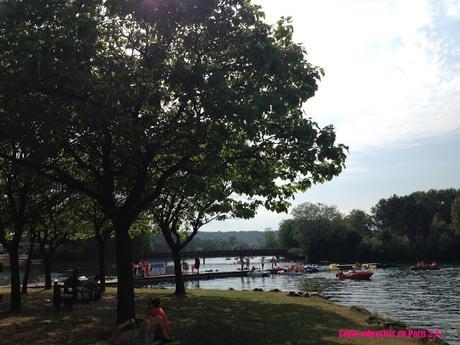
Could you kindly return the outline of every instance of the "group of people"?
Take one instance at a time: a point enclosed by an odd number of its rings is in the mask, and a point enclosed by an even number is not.
[[[199,274],[200,266],[200,261],[199,257],[196,257],[194,263],[193,265],[192,263],[192,271],[190,272],[194,273]],[[182,262],[182,272],[188,272],[189,268],[189,267],[188,263],[184,260]]]
[[[140,261],[139,263],[135,264],[132,265],[133,274],[136,276],[141,277],[145,277],[149,275],[150,269],[150,265],[149,263],[144,261]]]
[[[239,257],[239,262],[241,266],[241,271],[243,271],[245,269],[249,269],[250,267],[250,257],[241,257],[243,256]],[[276,268],[278,260],[277,259],[274,255],[271,259],[272,269]],[[264,270],[265,264],[265,258],[263,255],[261,258],[261,269]],[[251,270],[252,272],[255,268],[255,266],[252,266]]]
[[[70,277],[64,280],[64,292],[68,294],[71,290],[75,300],[80,294],[82,300],[90,301],[93,300],[99,300],[103,291],[102,287],[100,285],[100,276],[96,275],[90,278],[85,281],[81,281],[78,276],[78,270],[74,269]]]
[[[428,269],[426,268],[434,269],[438,269],[439,267],[438,263],[435,261],[433,261],[430,265],[426,264],[424,260],[418,260],[416,266],[417,268],[422,269]]]
[[[239,256],[239,262],[241,266],[241,271],[243,271],[245,269],[249,269],[250,263],[250,257],[247,257],[245,258],[241,256],[240,258]]]
[[[113,332],[109,340],[110,344],[117,345],[149,345],[158,340],[165,342],[170,342],[174,339],[167,315],[160,305],[161,304],[159,299],[152,299],[148,305],[147,314],[145,319],[131,319],[117,326]]]

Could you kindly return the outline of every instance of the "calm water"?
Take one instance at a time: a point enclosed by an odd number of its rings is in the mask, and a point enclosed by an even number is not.
[[[411,271],[408,267],[392,268],[376,270],[370,281],[339,281],[333,272],[323,272],[301,276],[290,276],[274,275],[254,278],[240,277],[186,282],[187,288],[220,289],[251,290],[255,288],[261,288],[265,290],[276,288],[284,291],[291,290],[299,290],[305,286],[315,287],[319,286],[325,295],[330,296],[332,301],[348,306],[357,305],[364,307],[373,312],[375,311],[385,316],[406,322],[415,328],[441,329],[444,340],[453,345],[460,345],[460,265],[444,266],[439,271]],[[208,269],[223,271],[235,270],[239,265],[235,264],[233,260],[228,261],[223,258],[206,259],[206,264],[201,266],[201,271]],[[88,267],[80,270],[81,274],[89,275],[94,272],[93,268]],[[6,271],[0,277],[0,285],[7,283]],[[63,278],[64,269],[52,275],[58,278]],[[260,266],[260,258],[252,260],[251,265]],[[172,284],[162,284],[155,286],[172,287]],[[38,270],[31,279],[37,279]],[[266,263],[266,268],[272,265]]]

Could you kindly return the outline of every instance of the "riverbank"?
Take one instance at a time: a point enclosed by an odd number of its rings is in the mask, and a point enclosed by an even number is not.
[[[159,297],[170,318],[175,337],[174,345],[213,345],[218,344],[235,345],[244,344],[255,345],[352,344],[388,344],[401,345],[420,344],[414,339],[383,339],[343,338],[339,337],[339,329],[357,330],[382,329],[366,322],[369,315],[347,307],[340,306],[318,297],[291,297],[281,292],[189,290],[187,297],[175,297],[169,289],[136,289],[136,305],[138,317],[142,317],[145,312],[146,303],[150,298]],[[116,290],[110,287],[101,301],[87,304],[77,304],[72,311],[54,311],[51,302],[52,295],[50,291],[32,290],[30,294],[24,297],[24,311],[20,313],[7,313],[8,303],[7,289],[0,289],[0,293],[5,295],[0,304],[0,338],[3,344],[90,344],[105,345],[115,320],[116,300]]]

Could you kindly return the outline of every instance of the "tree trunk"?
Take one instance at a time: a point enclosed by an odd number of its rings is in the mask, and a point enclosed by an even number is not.
[[[115,238],[117,270],[117,325],[131,318],[135,318],[135,306],[132,267],[132,246],[131,239],[128,232],[129,228],[129,225],[114,222],[116,233]]]
[[[45,267],[45,290],[48,290],[52,288],[51,275],[51,269],[50,264],[51,258],[49,254],[44,254],[43,257],[43,259]]]
[[[105,240],[101,239],[97,239],[98,245],[98,253],[99,265],[100,285],[102,291],[105,291],[106,272],[105,259]]]
[[[30,240],[30,246],[27,259],[25,268],[24,273],[22,288],[22,294],[27,294],[27,288],[29,276],[30,269],[32,257],[32,254],[34,246],[34,241],[32,237]]]
[[[20,280],[19,261],[18,246],[11,245],[8,251],[9,255],[11,276],[11,285],[10,308],[11,311],[21,311],[21,291]]]
[[[182,272],[181,260],[180,255],[180,250],[172,250],[173,257],[174,261],[175,279],[176,288],[175,293],[177,295],[184,295],[186,294],[184,282]]]

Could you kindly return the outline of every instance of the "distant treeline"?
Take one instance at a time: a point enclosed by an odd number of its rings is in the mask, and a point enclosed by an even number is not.
[[[347,215],[342,214],[336,207],[320,204],[304,203],[293,210],[293,218],[282,222],[278,231],[266,236],[266,247],[289,248],[293,252],[306,257],[311,262],[323,260],[336,261],[387,261],[424,259],[429,260],[460,260],[460,190],[452,189],[430,190],[426,192],[416,192],[406,196],[393,196],[387,199],[381,199],[371,210],[370,214],[360,210],[353,210]]]
[[[219,231],[215,232],[199,232],[190,244],[184,250],[225,250],[254,248],[261,248],[264,244],[266,233],[261,231]],[[57,260],[68,260],[72,261],[76,258],[87,260],[91,260],[97,256],[97,245],[93,239],[88,240],[67,241],[57,250],[56,255]],[[142,233],[133,238],[133,251],[135,259],[141,259],[154,252],[166,252],[170,251],[162,234],[148,233]],[[107,255],[109,261],[114,261],[114,246],[113,239],[107,240]]]
[[[227,250],[253,248],[260,248],[263,246],[265,239],[265,233],[261,231],[219,231],[215,232],[199,232],[190,244],[186,248],[185,250]],[[154,251],[169,251],[168,247],[162,235],[158,235],[154,237]]]

